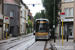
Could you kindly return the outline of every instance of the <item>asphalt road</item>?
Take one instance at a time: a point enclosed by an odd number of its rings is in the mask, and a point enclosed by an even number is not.
[[[33,35],[29,35],[31,36],[21,37],[18,39],[14,41],[10,41],[7,43],[0,45],[0,50],[45,50],[51,48],[50,43],[50,41],[45,42],[47,41],[35,41],[35,36]]]
[[[23,49],[23,45],[24,46],[24,50],[25,50],[25,45],[27,47],[31,45],[35,42],[35,37],[33,35],[29,35],[31,36],[21,37],[17,40],[13,41],[10,41],[4,44],[1,44],[0,46],[0,50],[19,50]]]

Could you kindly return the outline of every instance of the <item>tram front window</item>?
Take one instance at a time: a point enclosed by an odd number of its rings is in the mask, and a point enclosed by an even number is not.
[[[36,26],[36,32],[48,32],[48,25],[45,23],[37,23]]]

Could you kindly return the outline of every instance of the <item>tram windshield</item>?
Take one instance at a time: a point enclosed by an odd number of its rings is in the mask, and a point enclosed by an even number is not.
[[[46,23],[37,23],[36,26],[36,32],[48,32],[48,24]]]

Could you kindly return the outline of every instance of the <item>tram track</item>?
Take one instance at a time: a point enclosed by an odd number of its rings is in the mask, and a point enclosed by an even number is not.
[[[10,39],[0,42],[0,47],[5,46],[3,45],[7,45],[18,41],[21,39],[23,39],[32,35],[33,34],[30,34],[26,35],[14,38]]]
[[[44,50],[57,50],[57,49],[53,43],[52,44],[51,40],[47,41],[46,41],[45,45]],[[49,47],[48,48],[48,46],[49,46]]]
[[[10,47],[11,48],[6,49],[8,50],[14,47],[19,45],[32,39],[33,39],[33,37],[25,41],[19,43],[15,45]]]
[[[45,43],[44,50],[46,50],[47,42],[47,40]]]

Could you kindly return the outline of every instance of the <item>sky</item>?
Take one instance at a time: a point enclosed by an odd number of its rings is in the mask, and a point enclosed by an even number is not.
[[[37,12],[42,12],[40,11],[44,9],[43,5],[42,5],[42,0],[23,0],[24,3],[27,4],[28,8],[29,8],[31,13],[32,13],[32,17],[33,15],[34,17]],[[32,4],[38,4],[36,3],[41,3],[40,5],[35,5],[33,8]],[[32,5],[29,5],[30,4]]]

